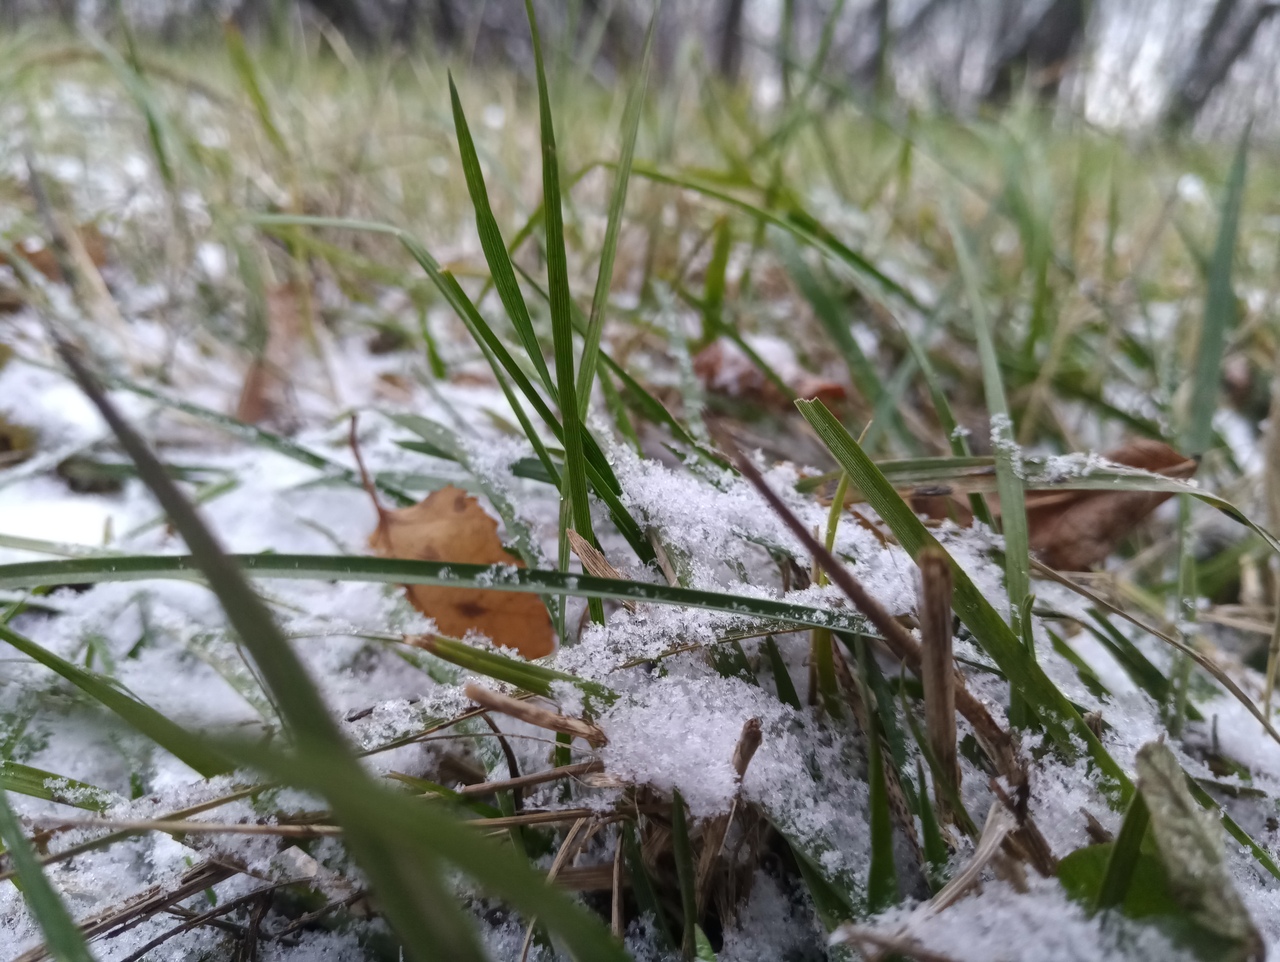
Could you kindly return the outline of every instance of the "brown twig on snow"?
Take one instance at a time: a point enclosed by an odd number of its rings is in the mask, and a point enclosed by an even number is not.
[[[928,739],[938,767],[934,773],[935,797],[940,815],[949,821],[953,816],[945,799],[960,794],[960,774],[956,744],[956,694],[957,681],[952,652],[952,575],[948,559],[941,550],[929,547],[923,550],[917,560],[921,577],[920,610],[920,631],[923,650],[922,675],[926,724]]]
[[[697,867],[695,884],[697,915],[701,915],[710,896],[715,868],[724,844],[728,829],[737,808],[736,796],[728,811],[709,820],[703,830],[702,847]],[[733,765],[739,787],[750,762],[762,742],[761,722],[759,718],[749,718],[745,723],[733,754]]]
[[[489,711],[495,711],[523,721],[534,726],[584,739],[593,747],[597,748],[607,744],[607,738],[599,727],[582,719],[574,718],[522,701],[475,684],[468,684],[464,689],[465,696]]]

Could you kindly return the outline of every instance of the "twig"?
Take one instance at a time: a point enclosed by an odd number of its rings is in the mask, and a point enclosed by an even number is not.
[[[511,789],[527,787],[561,779],[602,771],[604,766],[598,759],[586,762],[577,763],[501,781],[489,781],[465,786],[457,790],[457,794],[467,796],[489,794]]]
[[[917,561],[921,576],[920,628],[923,649],[922,674],[926,724],[930,745],[938,766],[934,775],[939,814],[948,821],[951,817],[950,808],[945,799],[960,794],[960,770],[957,757],[955,704],[956,678],[952,648],[952,577],[949,563],[944,553],[934,548],[925,548]]]
[[[697,915],[701,917],[710,895],[715,868],[722,850],[727,833],[738,804],[736,794],[729,811],[710,819],[703,831],[702,847],[697,867],[695,888],[696,894]],[[735,747],[732,764],[735,771],[735,782],[740,789],[741,783],[750,762],[762,742],[761,719],[752,717],[745,722],[739,739]]]
[[[498,712],[544,729],[582,738],[595,749],[608,743],[602,730],[595,725],[580,719],[574,718],[522,701],[475,684],[468,684],[464,689],[465,696],[487,710]]]
[[[231,912],[278,888],[304,880],[297,879],[271,883],[244,895],[221,904],[201,914],[193,916],[177,926],[166,931],[120,961],[122,962],[138,962],[154,949],[170,939],[191,929],[207,923],[221,916]]]

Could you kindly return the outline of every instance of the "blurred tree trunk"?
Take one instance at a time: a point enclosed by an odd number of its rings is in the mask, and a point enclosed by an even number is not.
[[[890,32],[890,0],[873,0],[865,16],[866,24],[861,27],[862,33],[875,36],[874,48],[852,69],[851,78],[857,86],[874,87],[877,96],[885,96],[889,91],[889,55],[896,39]]]
[[[639,18],[638,11],[643,5],[623,2],[603,3],[599,0],[585,0],[583,8],[589,19],[604,18],[603,32],[597,56],[617,70],[629,69],[639,62],[646,32],[645,25]]]
[[[1212,94],[1227,76],[1232,66],[1248,52],[1259,30],[1267,20],[1280,11],[1280,2],[1263,2],[1242,10],[1239,0],[1217,0],[1202,30],[1195,50],[1173,87],[1164,112],[1163,123],[1168,130],[1179,130],[1194,121]]]
[[[984,96],[987,101],[1004,102],[1011,95],[1016,76],[1026,77],[1040,101],[1050,101],[1056,97],[1062,78],[1076,53],[1085,31],[1090,10],[1089,0],[1051,0],[1038,16],[1012,33],[1004,45],[998,48],[993,73]]]
[[[317,13],[331,24],[352,46],[367,49],[373,48],[377,39],[365,12],[364,4],[356,0],[308,0],[309,4]]]
[[[722,79],[731,84],[737,81],[741,70],[743,41],[742,26],[745,8],[745,0],[725,0],[719,20],[716,65],[717,70]]]

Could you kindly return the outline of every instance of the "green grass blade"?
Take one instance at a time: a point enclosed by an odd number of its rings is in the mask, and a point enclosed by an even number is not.
[[[586,420],[599,352],[599,347],[612,280],[620,227],[625,205],[641,115],[652,59],[653,43],[658,15],[656,3],[647,29],[640,70],[629,91],[622,121],[622,147],[615,170],[615,180],[609,206],[606,229],[577,380],[579,420]]]
[[[1191,455],[1202,455],[1213,443],[1212,417],[1218,409],[1219,386],[1222,378],[1222,361],[1228,332],[1235,322],[1236,309],[1232,273],[1246,172],[1247,154],[1250,131],[1247,127],[1241,137],[1230,172],[1221,212],[1218,236],[1210,265],[1203,319],[1193,375],[1185,449]]]
[[[230,772],[234,766],[228,758],[208,746],[196,735],[175,723],[154,709],[123,691],[110,679],[80,667],[46,649],[4,624],[0,624],[0,640],[58,674],[148,738],[205,777]]]
[[[291,152],[276,122],[268,101],[264,93],[258,71],[247,49],[241,31],[229,21],[224,28],[224,36],[234,72],[249,98],[263,131],[272,145],[282,157],[289,157]]]
[[[1142,792],[1136,792],[1130,801],[1118,834],[1110,850],[1104,874],[1092,907],[1093,911],[1113,908],[1122,904],[1130,886],[1137,863],[1141,844],[1149,823],[1149,814]]]
[[[963,230],[954,217],[949,217],[951,235],[964,284],[982,369],[984,392],[989,415],[1001,512],[1000,526],[1005,540],[1005,571],[1011,622],[1017,631],[1030,593],[1029,560],[1029,539],[1021,474],[1021,455],[1007,402],[990,320],[973,256]],[[1035,657],[1031,638],[1027,635],[1022,639]]]
[[[867,888],[867,908],[869,913],[876,914],[898,902],[898,881],[893,852],[893,819],[889,805],[889,793],[881,727],[877,712],[868,710],[868,730],[864,733],[868,765],[870,855]],[[858,648],[864,657],[859,664],[864,703],[869,706],[874,703],[868,696],[870,691],[864,661],[869,655],[865,643],[859,643]]]
[[[122,799],[114,793],[81,781],[11,761],[2,761],[0,765],[0,792],[7,791],[69,805],[89,811],[102,812]]]
[[[16,868],[23,887],[23,897],[45,936],[47,949],[58,962],[94,962],[79,928],[45,874],[4,792],[0,790],[0,838]]]
[[[491,207],[479,160],[456,87],[450,73],[449,84],[452,109],[464,175],[474,211],[477,229],[495,289],[528,357],[547,390],[554,398],[555,390],[523,296],[519,288],[510,257]]]
[[[407,858],[397,839],[386,833],[385,823],[348,804],[347,793],[376,798],[377,786],[361,767],[302,664],[268,610],[231,557],[227,555],[143,439],[126,423],[74,351],[67,347],[60,352],[80,387],[89,397],[192,552],[192,556],[225,611],[228,621],[249,652],[300,753],[320,762],[304,767],[314,772],[309,785],[327,797],[348,832],[348,844],[377,893],[386,916],[412,956],[425,961],[434,957],[436,940],[448,945],[453,958],[480,961],[484,958],[477,939],[459,908],[443,896],[444,881],[429,852],[420,859]]]
[[[640,844],[636,837],[634,823],[624,822],[622,826],[622,842],[629,875],[637,905],[641,912],[647,914],[655,920],[659,934],[665,941],[666,946],[674,947],[676,943],[666,911],[654,885],[652,878],[645,865]]]
[[[584,429],[577,396],[571,295],[564,233],[559,161],[539,30],[531,0],[526,0],[525,7],[532,38],[539,104],[548,285],[557,382],[565,452],[565,469],[561,494],[569,502],[574,527],[578,534],[594,544],[596,540],[591,517],[583,443]],[[588,603],[592,620],[600,624],[604,621],[603,607],[597,599]]]
[[[591,700],[601,706],[606,706],[616,700],[617,694],[604,685],[579,678],[573,675],[519,659],[480,649],[461,641],[437,637],[426,644],[427,650],[438,657],[464,669],[514,685],[526,691],[549,698],[554,698],[553,685],[558,682],[566,682],[578,688]]]
[[[249,575],[266,578],[363,581],[390,584],[420,584],[444,587],[480,587],[493,590],[634,601],[696,608],[802,627],[816,627],[855,633],[864,632],[867,625],[849,612],[763,598],[545,570],[516,568],[508,565],[485,566],[354,556],[263,554],[230,556]],[[89,583],[153,579],[201,580],[200,568],[190,556],[164,555],[77,559],[0,565],[0,590],[72,583]]]

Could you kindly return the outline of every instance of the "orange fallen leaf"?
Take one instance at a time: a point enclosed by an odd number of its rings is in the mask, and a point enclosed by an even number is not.
[[[352,420],[351,441],[363,483],[378,512],[378,525],[368,540],[375,553],[388,558],[487,565],[502,564],[524,567],[523,563],[504,549],[497,533],[498,523],[482,508],[477,499],[451,485],[438,490],[416,505],[390,511],[381,505],[356,445],[356,423]],[[484,589],[406,585],[406,595],[415,608],[435,621],[439,634],[460,638],[473,629],[483,634],[500,646],[517,650],[524,658],[535,659],[551,653],[555,647],[554,631],[545,605],[537,595]]]
[[[51,281],[59,282],[63,280],[61,267],[53,250],[42,240],[29,238],[12,245],[15,252]],[[106,241],[100,230],[93,223],[86,223],[66,232],[69,241],[80,246],[82,251],[71,251],[73,261],[78,253],[99,269],[107,260]],[[0,265],[9,265],[9,257],[0,253]]]
[[[1040,490],[1026,492],[1026,509],[1030,550],[1045,564],[1055,569],[1076,571],[1088,569],[1104,561],[1117,544],[1172,495],[1164,492]],[[1161,442],[1148,439],[1137,439],[1103,455],[1108,461],[1177,479],[1189,479],[1195,472],[1198,463]],[[939,520],[951,517],[964,527],[973,521],[967,502],[958,492],[942,494],[935,489],[909,497],[914,511]],[[998,513],[998,499],[988,494],[988,504]]]

